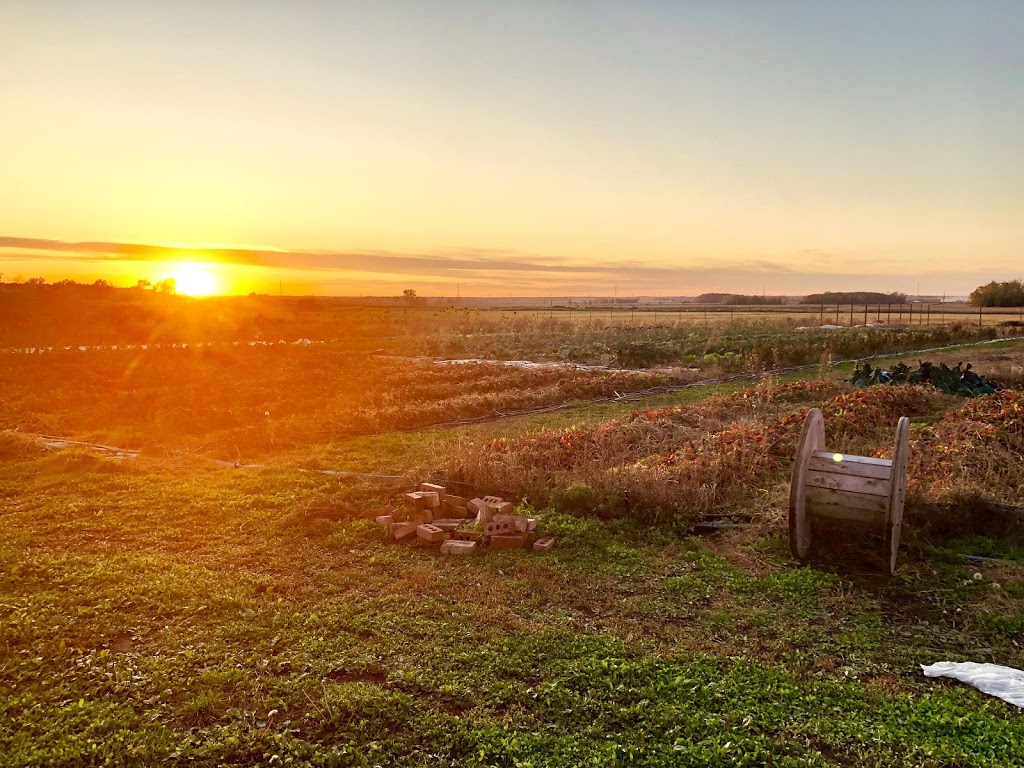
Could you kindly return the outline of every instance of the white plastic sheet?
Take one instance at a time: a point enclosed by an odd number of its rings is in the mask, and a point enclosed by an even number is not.
[[[1024,671],[1010,667],[987,663],[963,662],[943,662],[920,666],[927,677],[948,677],[972,685],[985,693],[999,698],[1016,706],[1024,708]]]

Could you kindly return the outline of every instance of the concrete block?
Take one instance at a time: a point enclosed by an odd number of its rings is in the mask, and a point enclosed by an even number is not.
[[[489,495],[483,497],[483,502],[489,506],[492,510],[496,510],[496,509],[500,504],[504,503],[504,499],[497,496]]]
[[[533,545],[533,549],[536,551],[547,551],[553,548],[556,540],[552,537],[547,537],[536,541]]]
[[[379,525],[383,527],[390,527],[393,522],[395,522],[394,517],[389,514],[385,515],[381,515],[375,518],[375,522]]]
[[[468,501],[463,497],[445,493],[443,497],[442,501],[451,505],[465,507]]]
[[[414,522],[393,522],[390,527],[392,536],[399,541],[407,539],[415,534],[418,524]]]
[[[442,543],[441,550],[442,554],[459,555],[468,555],[473,553],[477,548],[477,541],[458,540],[452,539]]]
[[[418,537],[426,541],[431,543],[444,541],[448,538],[448,534],[440,528],[431,524],[422,524],[415,529]]]
[[[440,500],[441,496],[438,492],[421,491],[419,493],[421,498],[421,502],[424,506],[432,509],[436,509],[440,507]]]
[[[512,519],[516,531],[520,533],[526,533],[528,530],[528,521],[525,516],[515,515]]]
[[[503,501],[491,507],[496,514],[509,515],[514,514],[515,506],[512,502]]]
[[[527,531],[532,532],[536,530],[537,520],[533,518],[527,518]]]
[[[521,549],[525,546],[526,538],[524,534],[509,534],[507,535],[495,535],[490,537],[489,546],[494,549]]]
[[[453,533],[463,522],[462,520],[446,519],[435,519],[432,523],[435,527],[439,528],[448,533]]]
[[[446,487],[439,485],[425,482],[420,484],[419,490],[422,492],[432,492],[437,493],[443,498],[446,494]]]

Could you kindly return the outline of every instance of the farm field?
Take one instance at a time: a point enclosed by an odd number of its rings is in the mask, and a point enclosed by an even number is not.
[[[696,371],[521,370],[487,365],[441,366],[359,353],[340,345],[59,352],[0,357],[0,427],[20,432],[0,434],[0,725],[3,765],[757,765],[1024,765],[1024,719],[1019,710],[960,684],[923,677],[917,666],[949,658],[1024,666],[1024,527],[1024,395],[1019,387],[1024,343],[1010,340],[929,355],[935,362],[967,360],[1011,386],[989,397],[965,401],[922,388],[851,388],[848,365],[671,392],[631,402],[585,402],[631,389],[680,384],[733,371],[756,370],[753,340],[739,364],[701,354]],[[910,483],[902,567],[893,579],[882,576],[880,536],[825,530],[808,568],[792,561],[786,538],[787,477],[804,413],[822,407],[830,446],[845,452],[886,457],[898,416],[912,417]],[[397,495],[394,486],[311,471],[319,469],[377,472],[506,496],[540,517],[540,533],[559,540],[551,553],[485,551],[465,560],[393,542],[368,518]],[[25,433],[45,433],[142,450],[137,458],[121,461],[76,448],[48,452]],[[876,353],[934,345],[939,335],[871,337],[858,328],[844,345],[877,345]],[[452,419],[569,402],[566,409],[462,427],[440,426]],[[707,536],[692,535],[694,522],[723,519],[744,527]],[[945,343],[976,341],[945,328]],[[808,346],[801,357],[817,364],[823,350]],[[242,460],[238,469],[204,459]]]

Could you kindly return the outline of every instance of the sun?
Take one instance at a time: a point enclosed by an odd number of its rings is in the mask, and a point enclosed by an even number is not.
[[[195,263],[182,263],[177,265],[170,275],[175,282],[175,291],[180,294],[192,296],[210,296],[218,291],[218,282],[214,274],[206,265]]]

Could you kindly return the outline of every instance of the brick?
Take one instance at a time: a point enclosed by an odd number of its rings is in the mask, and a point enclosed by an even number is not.
[[[397,540],[404,540],[415,534],[417,527],[417,523],[411,522],[395,522],[391,524],[391,535]]]
[[[461,540],[472,540],[482,543],[485,537],[483,531],[476,529],[462,527],[457,529],[453,534],[453,538]]]
[[[473,499],[468,503],[467,508],[471,514],[475,517],[477,524],[482,526],[491,520],[493,513],[490,507],[482,499]]]
[[[537,520],[533,518],[527,518],[527,532],[531,532],[535,531],[537,524]]]
[[[494,549],[522,549],[525,544],[526,538],[524,534],[511,534],[509,535],[495,535],[490,537],[489,546]]]
[[[515,506],[512,502],[503,501],[496,505],[491,505],[496,514],[509,515],[514,514]]]
[[[394,517],[389,514],[385,515],[381,515],[375,518],[375,522],[379,525],[383,527],[390,527],[393,522],[395,522]]]
[[[496,517],[484,525],[484,534],[488,536],[512,534],[516,533],[515,521],[506,517],[500,518]]]
[[[463,520],[443,519],[435,519],[431,524],[449,533],[453,533],[462,524]]]
[[[431,543],[443,541],[448,538],[448,534],[440,528],[431,524],[422,524],[415,529],[418,537]]]
[[[390,515],[394,517],[395,509],[395,505],[385,505],[375,510],[371,510],[364,515],[370,519],[376,519],[382,516]]]
[[[444,541],[441,546],[441,551],[443,554],[458,555],[468,555],[473,553],[478,546],[476,541],[454,540]]]
[[[451,505],[465,507],[468,501],[463,497],[445,493],[443,497],[442,501]]]
[[[446,494],[446,487],[439,485],[425,482],[420,484],[419,490],[422,492],[431,492],[438,493],[442,499]]]
[[[547,551],[553,548],[556,540],[552,537],[547,537],[536,541],[533,545],[533,549],[536,551]]]
[[[517,515],[512,517],[516,532],[523,533],[528,532],[528,521],[525,516]]]
[[[459,519],[465,519],[468,515],[467,507],[450,504],[446,501],[444,501],[441,508],[445,515],[450,518]]]
[[[490,495],[482,497],[483,502],[492,508],[496,508],[500,504],[504,503],[503,498],[497,496]]]
[[[424,506],[433,509],[439,508],[441,495],[438,492],[423,491],[419,492]]]

